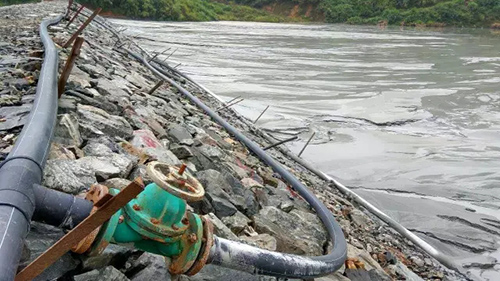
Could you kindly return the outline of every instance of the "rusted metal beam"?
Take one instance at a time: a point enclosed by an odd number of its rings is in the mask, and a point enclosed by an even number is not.
[[[76,39],[90,23],[99,13],[102,9],[100,8],[99,8],[93,12],[93,13],[72,36],[72,37],[61,47],[66,48],[76,40]]]
[[[79,36],[74,43],[70,54],[67,60],[64,68],[59,79],[58,86],[58,97],[59,99],[62,95],[64,91],[66,83],[68,79],[77,57],[79,56],[81,47],[84,41],[83,37]]]
[[[69,21],[66,26],[66,27],[70,27],[69,26],[77,17],[83,9],[84,7],[82,4],[80,7],[75,13]]]
[[[148,93],[148,95],[152,95],[157,89],[163,85],[165,81],[164,80],[160,80]]]
[[[299,151],[298,157],[302,156],[301,155],[312,140],[316,133],[317,132],[313,132],[313,133],[308,140],[300,152]]]
[[[259,120],[268,109],[270,106],[268,105],[262,112],[255,120],[253,123],[254,124]]]
[[[131,200],[144,190],[144,184],[141,178],[136,178],[133,182],[123,189],[116,195],[112,197],[106,196],[100,201],[95,204],[99,209],[88,217],[77,226],[69,232],[20,272],[16,276],[15,281],[28,281],[33,279],[41,273],[48,267],[56,261],[95,229],[101,225]],[[107,202],[103,203],[101,201],[105,201],[107,198]]]

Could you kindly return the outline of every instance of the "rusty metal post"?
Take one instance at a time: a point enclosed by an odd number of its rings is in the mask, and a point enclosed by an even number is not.
[[[69,21],[66,26],[66,28],[69,27],[69,26],[77,17],[83,9],[84,7],[82,4],[80,7],[75,13]]]
[[[144,190],[144,184],[141,178],[137,178],[133,182],[123,189],[116,196],[106,196],[94,205],[99,208],[79,224],[43,253],[25,268],[17,274],[15,281],[27,281],[32,280],[71,249],[75,245],[77,244],[94,230],[105,222],[121,208],[126,205],[129,201],[135,198],[138,194]]]
[[[262,112],[255,120],[253,123],[253,124],[257,124],[256,123],[263,115],[268,109],[270,106],[268,105]]]
[[[148,95],[152,95],[157,89],[163,85],[165,81],[163,80],[159,81],[148,93]]]
[[[72,37],[61,47],[66,48],[76,40],[76,39],[90,23],[99,13],[102,9],[100,8],[99,8],[93,12],[93,13],[72,36]]]
[[[81,47],[84,41],[83,37],[79,36],[74,43],[70,54],[67,60],[58,83],[58,97],[59,99],[62,95],[64,91],[66,83],[68,79],[77,57],[79,56]]]
[[[298,136],[293,136],[293,137],[279,141],[264,148],[263,149],[263,150],[267,150],[269,149],[285,143],[298,139]]]
[[[299,152],[298,156],[299,158],[309,144],[313,138],[315,136],[316,132],[313,132],[313,133],[308,140],[300,152]]]
[[[73,0],[69,0],[68,3],[67,12],[66,10],[65,19],[67,19],[68,18],[71,12],[71,8],[73,4]]]

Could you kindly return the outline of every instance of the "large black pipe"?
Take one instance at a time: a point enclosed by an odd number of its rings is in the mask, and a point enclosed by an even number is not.
[[[35,200],[36,204],[32,220],[65,229],[72,229],[87,217],[90,215],[93,207],[93,203],[87,200],[73,196],[73,195],[50,189],[36,184],[34,187]]]
[[[315,257],[305,257],[271,252],[249,246],[243,248],[242,244],[220,239],[217,239],[209,254],[211,263],[225,267],[260,274],[291,278],[311,278],[323,276],[336,271],[343,265],[347,254],[347,244],[342,230],[330,211],[319,201],[313,193],[281,165],[270,156],[259,146],[241,133],[195,96],[167,76],[170,75],[160,68],[150,65],[146,59],[128,50],[128,53],[148,67],[155,74],[170,83],[214,120],[245,145],[263,161],[271,167],[287,181],[315,210],[325,227],[330,237],[333,247],[329,254]]]
[[[23,129],[7,159],[0,166],[0,281],[10,281],[14,279],[20,258],[24,239],[28,232],[30,223],[35,207],[35,200],[33,185],[41,183],[45,162],[47,157],[56,120],[57,106],[57,79],[58,57],[57,49],[48,34],[47,27],[58,23],[63,18],[60,16],[54,19],[44,20],[40,26],[40,35],[45,51],[45,56],[37,86],[35,100],[31,112]]]

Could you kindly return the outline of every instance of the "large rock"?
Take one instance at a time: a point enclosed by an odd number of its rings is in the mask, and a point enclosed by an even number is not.
[[[327,237],[326,231],[323,229],[321,221],[313,214],[304,212],[297,210],[293,210],[289,213],[284,212],[277,208],[268,206],[263,208],[254,218],[256,231],[260,233],[267,233],[274,236],[278,242],[278,250],[292,253],[312,255],[321,255],[323,252],[323,246],[326,241]]]
[[[190,146],[194,143],[192,137],[192,136],[187,129],[183,126],[179,124],[174,124],[170,125],[168,130],[168,134],[176,143]]]
[[[133,132],[134,136],[130,143],[135,147],[140,149],[147,154],[152,157],[161,162],[171,165],[180,165],[181,163],[179,159],[169,150],[163,146],[163,145],[150,130],[141,130],[137,130]]]
[[[40,255],[57,241],[64,235],[63,231],[57,228],[34,222],[32,222],[30,231],[25,241],[28,248],[31,254],[30,262]],[[73,258],[70,253],[66,253],[34,279],[36,281],[53,280],[57,280],[68,272],[74,270],[79,264],[79,262]]]
[[[63,114],[58,116],[58,120],[55,129],[54,137],[54,141],[66,145],[73,145],[77,147],[81,146],[83,140],[80,133],[78,120],[73,116],[69,114]]]
[[[129,279],[122,273],[117,269],[112,266],[109,266],[101,270],[93,270],[89,272],[80,275],[74,276],[74,280],[77,281],[129,281]]]
[[[68,193],[77,194],[86,189],[96,182],[95,173],[93,169],[89,164],[89,163],[70,160],[48,160],[45,167],[44,172],[43,185],[47,187]]]
[[[258,204],[253,195],[252,191],[243,188],[240,182],[229,173],[225,173],[223,174],[215,170],[206,170],[197,173],[196,177],[204,187],[206,191],[206,195],[215,210],[215,212],[219,217],[230,216],[234,214],[236,209],[248,216],[254,215],[258,210]],[[236,207],[234,210],[232,206]]]
[[[207,216],[213,224],[214,226],[214,234],[218,236],[219,237],[228,239],[236,241],[238,240],[238,237],[213,213],[209,213]]]
[[[91,256],[85,255],[77,255],[81,262],[81,268],[86,271],[98,269],[99,270],[109,265],[113,266],[117,268],[123,268],[129,260],[140,256],[143,252],[131,248],[114,244],[109,244],[100,255]]]
[[[104,156],[113,154],[113,150],[110,147],[103,143],[92,141],[87,144],[83,149],[84,155],[87,156]]]
[[[131,137],[133,130],[129,123],[122,117],[110,114],[101,109],[91,106],[78,104],[78,109],[79,121],[80,125],[84,124],[88,128],[95,129],[104,133],[109,136],[113,137],[117,136],[125,139]]]
[[[227,217],[222,218],[222,220],[226,226],[228,226],[231,230],[231,231],[237,235],[241,233],[246,226],[252,221],[240,212],[236,212],[233,216]]]
[[[134,163],[130,158],[120,154],[112,153],[105,156],[88,156],[78,159],[77,162],[82,163],[89,166],[94,173],[98,181],[103,181],[115,177],[127,177],[130,173],[134,165]]]
[[[259,247],[260,248],[271,251],[276,251],[277,247],[277,241],[273,236],[263,233],[265,234],[259,234],[255,236],[240,236],[239,238],[248,244]]]
[[[0,107],[0,116],[6,120],[0,123],[0,131],[12,129],[18,127],[23,126],[27,120],[30,111],[32,106],[30,105],[23,105],[19,106],[6,106]]]
[[[136,272],[131,278],[132,281],[150,281],[154,280],[163,281],[170,281],[170,275],[167,266],[165,262],[165,257],[148,253],[144,253],[135,261],[131,262],[131,269]],[[127,275],[131,275],[128,272]]]

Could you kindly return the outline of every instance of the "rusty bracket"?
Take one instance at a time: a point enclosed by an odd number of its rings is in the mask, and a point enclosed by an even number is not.
[[[84,5],[81,5],[80,7],[75,13],[69,21],[66,26],[66,28],[70,26],[70,25],[77,17],[84,8]]]
[[[72,36],[72,37],[61,47],[66,48],[73,43],[76,39],[83,31],[93,20],[100,12],[103,9],[99,8],[92,13],[92,14],[80,27]]]
[[[131,200],[144,190],[144,183],[140,177],[134,180],[133,182],[123,189],[115,196],[108,194],[94,205],[100,208],[88,217],[69,232],[20,272],[16,276],[15,281],[25,281],[32,280],[77,244],[94,230],[105,222]]]
[[[79,36],[76,40],[72,47],[71,53],[70,54],[67,60],[58,83],[58,97],[59,99],[62,95],[64,91],[66,83],[68,79],[77,57],[79,56],[81,47],[84,41],[83,37]]]

